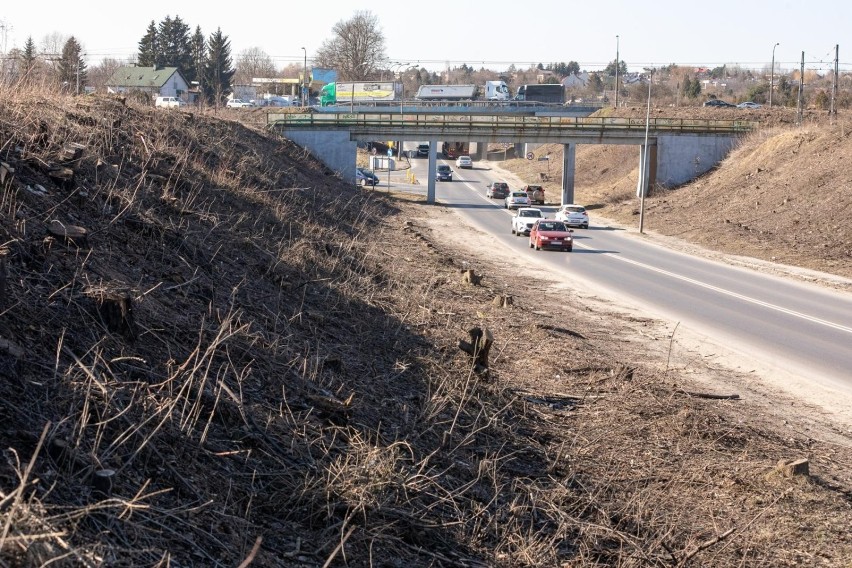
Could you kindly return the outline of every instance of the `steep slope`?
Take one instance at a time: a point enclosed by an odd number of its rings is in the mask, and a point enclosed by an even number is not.
[[[139,107],[114,98],[48,98],[0,96],[0,230],[3,246],[0,264],[0,560],[4,565],[133,566],[501,566],[666,566],[701,562],[715,566],[820,564],[841,567],[852,554],[849,429],[780,398],[768,398],[745,375],[723,372],[707,358],[676,343],[671,329],[561,288],[544,277],[530,278],[475,247],[458,248],[445,241],[451,213],[345,185],[300,148],[224,113],[217,116]],[[487,375],[479,375],[459,345],[476,325],[494,334]],[[810,457],[811,475],[791,475],[776,462]],[[701,390],[743,395],[721,399],[703,396]],[[478,286],[462,280],[465,270],[474,270]]]

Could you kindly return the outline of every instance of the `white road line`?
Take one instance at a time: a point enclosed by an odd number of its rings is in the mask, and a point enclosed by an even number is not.
[[[852,334],[852,328],[821,319],[747,296],[681,275],[611,253],[604,253],[611,258],[668,276],[701,287],[763,307],[805,320],[814,323]],[[576,246],[590,250],[594,250],[593,248],[579,243],[575,243]]]

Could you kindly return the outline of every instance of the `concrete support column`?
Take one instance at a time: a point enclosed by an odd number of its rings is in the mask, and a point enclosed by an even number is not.
[[[639,175],[637,181],[637,189],[636,193],[637,197],[648,196],[650,193],[650,188],[655,181],[656,173],[656,163],[657,157],[656,146],[646,146],[640,144],[639,161]]]
[[[437,154],[437,147],[438,143],[437,139],[429,139],[429,151],[427,171],[427,204],[434,204],[436,200],[436,176]]]
[[[575,167],[576,147],[576,143],[571,143],[567,144],[563,144],[563,163],[562,186],[561,204],[568,204],[574,202]]]

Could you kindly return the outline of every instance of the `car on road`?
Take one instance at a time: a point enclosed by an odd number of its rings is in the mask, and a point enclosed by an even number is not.
[[[540,209],[536,208],[525,207],[518,209],[516,214],[512,218],[512,234],[518,236],[525,235],[529,235],[532,226],[540,219],[544,218],[544,214]]]
[[[486,197],[494,199],[494,198],[501,199],[505,198],[509,195],[510,191],[508,184],[505,182],[500,181],[496,181],[491,183],[487,185]]]
[[[241,100],[243,99],[232,99],[226,102],[226,107],[231,108],[249,108],[255,105],[249,101]]]
[[[424,144],[419,144],[417,148],[417,155],[420,157],[428,157],[430,149],[430,145],[428,143]]]
[[[439,164],[436,169],[436,181],[452,181],[453,172],[449,165],[443,164]]]
[[[521,190],[526,192],[530,199],[530,202],[535,204],[544,205],[545,201],[545,189],[540,185],[526,185]]]
[[[472,168],[472,159],[468,156],[459,156],[456,160],[456,166],[459,168]]]
[[[505,209],[517,209],[521,207],[528,207],[531,205],[529,197],[525,191],[512,191],[505,199]]]
[[[704,107],[730,108],[736,108],[736,105],[732,104],[720,99],[710,99],[703,104]]]
[[[563,222],[570,227],[570,226],[574,226],[587,229],[589,225],[589,216],[584,206],[575,204],[567,204],[560,206],[555,215],[555,219]]]
[[[375,187],[379,183],[379,179],[377,175],[371,170],[365,168],[357,167],[356,170],[356,184],[362,186],[362,187],[370,185]]]
[[[746,101],[738,104],[736,106],[741,109],[756,109],[763,108],[761,104],[750,101]]]
[[[529,238],[529,247],[538,250],[552,248],[562,250],[566,252],[571,252],[573,248],[573,231],[566,226],[562,221],[547,219],[541,219],[536,221],[530,231]]]

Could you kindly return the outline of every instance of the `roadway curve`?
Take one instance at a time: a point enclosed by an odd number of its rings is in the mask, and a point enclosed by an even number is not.
[[[491,234],[499,245],[518,255],[538,255],[537,259],[565,276],[566,281],[576,281],[578,275],[600,295],[606,295],[675,322],[730,348],[765,368],[779,371],[786,376],[802,377],[852,393],[852,296],[825,288],[693,256],[656,245],[635,232],[620,230],[596,222],[592,210],[589,230],[575,229],[574,253],[530,251],[527,238],[514,237],[510,231],[510,214],[503,206],[503,201],[485,198],[485,184],[501,178],[491,170],[480,168],[461,170],[448,161],[454,170],[454,182],[437,183],[436,196],[440,204],[452,209],[469,224]],[[426,159],[413,159],[412,163],[422,188],[426,182]],[[542,207],[548,217],[553,217],[556,207]]]

